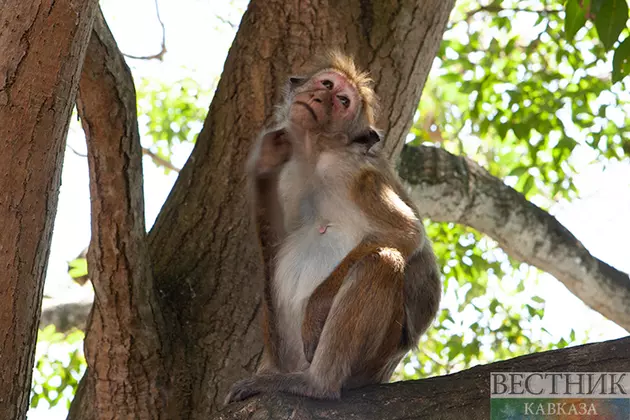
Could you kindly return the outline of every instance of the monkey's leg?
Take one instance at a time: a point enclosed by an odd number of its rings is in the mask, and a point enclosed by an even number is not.
[[[350,277],[341,288],[327,319],[311,364],[307,371],[311,395],[317,397],[339,397],[342,387],[353,374],[361,373],[368,380],[374,381],[383,367],[391,362],[391,358],[397,354],[401,338],[404,319],[404,280],[405,260],[402,254],[393,248],[380,248],[358,262]]]
[[[226,402],[238,401],[262,392],[284,392],[316,398],[335,399],[340,397],[342,387],[348,378],[355,372],[361,372],[371,378],[377,377],[383,366],[391,362],[391,357],[397,353],[402,333],[403,312],[404,260],[399,252],[390,248],[380,248],[358,262],[347,285],[341,287],[324,327],[311,365],[305,371],[285,374],[281,373],[256,375],[236,383],[226,398]]]
[[[303,347],[306,360],[311,363],[327,318],[336,296],[344,281],[348,276],[355,264],[364,257],[377,250],[377,246],[369,239],[366,239],[352,250],[333,271],[315,290],[309,298],[305,311],[302,327],[302,333]]]

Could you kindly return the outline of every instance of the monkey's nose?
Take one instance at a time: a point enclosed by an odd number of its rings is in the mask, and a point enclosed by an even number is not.
[[[314,96],[313,101],[316,102],[321,103],[323,102],[321,98],[315,97]]]

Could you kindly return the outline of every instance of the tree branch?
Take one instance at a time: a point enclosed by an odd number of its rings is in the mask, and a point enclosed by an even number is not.
[[[168,160],[161,157],[157,154],[153,152],[148,148],[143,148],[142,150],[143,154],[148,156],[151,157],[155,164],[174,171],[179,173],[180,172],[180,168],[179,168],[174,165]]]
[[[544,15],[548,15],[557,14],[563,12],[565,8],[549,8],[533,9],[514,7],[504,7],[495,3],[491,3],[493,4],[479,6],[479,7],[466,13],[464,21],[469,21],[475,15],[482,12],[497,14],[504,11],[514,12],[535,13]]]
[[[86,322],[90,311],[94,303],[87,301],[85,302],[67,302],[59,304],[43,306],[39,326],[42,329],[49,325],[55,325],[56,331],[61,332],[67,332],[74,328],[85,330]]]
[[[399,174],[410,188],[412,197],[423,213],[433,220],[460,223],[474,228],[494,238],[508,254],[552,274],[587,305],[624,328],[630,330],[630,277],[591,255],[585,247],[554,217],[525,199],[523,195],[511,188],[469,159],[453,155],[442,149],[431,147],[405,147],[401,156]]]
[[[160,13],[159,7],[158,0],[154,0],[155,7],[157,19],[161,27],[162,34],[161,43],[161,48],[159,52],[155,54],[146,56],[137,56],[129,54],[122,54],[129,58],[140,60],[148,60],[157,59],[161,61],[167,51],[166,46],[166,31],[165,26],[161,18]]]
[[[301,398],[283,394],[264,394],[236,404],[230,405],[212,418],[216,420],[267,419],[271,420],[300,419],[333,419],[394,420],[413,419],[468,420],[484,420],[490,418],[490,372],[627,372],[630,368],[630,337],[616,340],[533,354],[477,367],[451,375],[419,380],[365,387],[345,393],[340,401],[325,401]]]
[[[138,134],[135,91],[131,74],[99,10],[94,26],[81,76],[77,106],[87,141],[92,211],[92,237],[87,256],[90,277],[95,291],[95,303],[88,325],[85,347],[89,369],[85,376],[95,387],[93,407],[101,418],[159,418],[165,404],[160,390],[165,381],[166,370],[160,356],[166,341],[163,336],[164,322],[157,302],[146,240],[142,180],[142,150]]]

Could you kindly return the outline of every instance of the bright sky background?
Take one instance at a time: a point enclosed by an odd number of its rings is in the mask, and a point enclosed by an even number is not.
[[[179,0],[159,2],[161,17],[166,26],[166,43],[168,51],[163,62],[128,60],[137,82],[143,78],[174,81],[190,76],[206,87],[213,87],[221,74],[223,63],[242,13],[247,5],[247,0]],[[584,169],[575,179],[582,198],[571,203],[559,203],[550,210],[597,257],[625,272],[630,272],[630,260],[628,240],[630,233],[630,162],[609,165],[606,170],[594,165]],[[92,298],[91,286],[77,286],[67,275],[67,262],[72,260],[88,245],[90,237],[90,210],[87,161],[67,148],[63,171],[59,203],[45,288],[46,304]],[[592,329],[591,340],[596,341],[628,335],[625,331],[588,308],[553,277],[544,274],[535,293],[546,299],[544,325],[555,337],[566,336],[572,327],[579,330]],[[161,28],[156,17],[154,0],[102,0],[102,8],[121,50],[125,53],[141,56],[155,54],[160,50]],[[161,168],[157,168],[149,158],[144,157],[146,211],[147,227],[151,226],[176,178],[176,174],[165,175]],[[71,125],[68,143],[74,150],[85,154],[85,142],[80,125],[75,118]],[[67,413],[64,406],[50,411],[39,409],[29,411],[29,419],[64,419]],[[183,166],[191,147],[182,147],[175,154],[173,161],[179,167]]]

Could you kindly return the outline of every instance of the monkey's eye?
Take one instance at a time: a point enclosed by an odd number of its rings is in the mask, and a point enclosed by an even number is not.
[[[322,84],[326,89],[331,90],[333,89],[334,85],[332,81],[326,79],[321,81]]]
[[[342,95],[338,95],[337,97],[341,103],[345,108],[348,108],[350,104],[350,99],[347,97]]]

